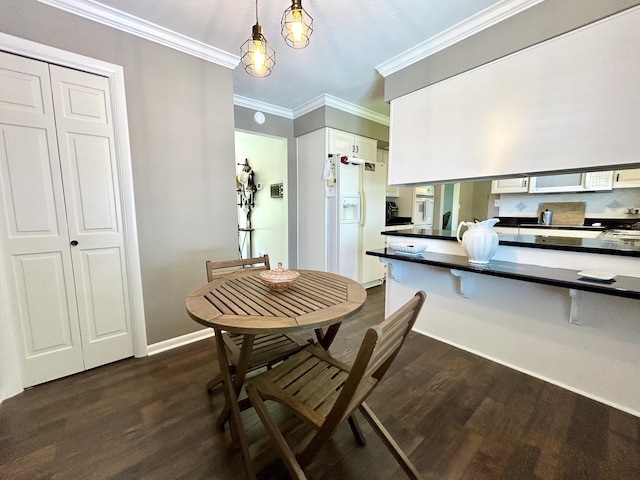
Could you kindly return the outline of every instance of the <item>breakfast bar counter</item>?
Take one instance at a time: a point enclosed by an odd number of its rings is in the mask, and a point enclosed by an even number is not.
[[[612,275],[613,278],[595,278],[586,276],[575,270],[514,263],[496,260],[486,265],[469,263],[467,257],[463,256],[438,253],[424,252],[416,254],[408,254],[396,252],[393,248],[385,248],[365,252],[369,255],[380,257],[381,261],[390,262],[395,270],[393,274],[396,279],[400,268],[398,262],[410,262],[440,267],[486,275],[513,279],[609,295],[631,298],[640,299],[640,278],[625,276]]]
[[[425,290],[428,298],[414,328],[418,332],[640,417],[640,240],[628,240],[597,238],[563,238],[550,236],[499,234],[499,246],[488,265],[471,264],[453,232],[411,228],[384,232],[388,247],[366,252],[387,264],[385,311],[390,312],[397,308],[417,290]],[[426,248],[419,254],[404,254],[390,248],[393,244]],[[602,275],[600,280],[587,278],[578,272]]]

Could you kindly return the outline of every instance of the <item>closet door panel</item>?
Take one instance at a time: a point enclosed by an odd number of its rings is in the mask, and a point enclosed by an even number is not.
[[[46,63],[0,52],[0,129],[0,220],[4,228],[0,229],[3,251],[12,272],[7,272],[12,307],[17,314],[21,329],[24,362],[23,381],[26,387],[84,370],[84,365],[66,217],[65,205],[48,68]]]
[[[110,101],[109,83],[106,78],[51,65],[50,69],[63,181],[67,203],[67,217],[70,238],[78,242],[71,250],[86,368],[89,368],[133,355],[130,307],[118,182],[118,175]]]
[[[46,68],[46,64],[40,63],[37,68],[29,67],[27,71],[23,70],[22,66],[32,61],[2,53],[1,58],[7,60],[0,69],[0,108],[6,111],[11,111],[15,115],[23,112],[27,117],[33,114],[38,115],[43,115],[46,113],[43,94],[42,74],[47,74]],[[48,91],[48,80],[44,91]]]
[[[77,311],[75,303],[75,297],[69,294],[66,277],[70,272],[60,251],[52,252],[16,255],[12,258],[17,288],[16,297],[20,317],[23,328],[23,342],[26,366],[24,379],[27,385],[34,385],[53,379],[79,372],[84,370],[83,352],[80,343]]]
[[[4,202],[6,206],[6,222],[8,234],[11,238],[30,237],[56,237],[61,234],[57,217],[56,196],[52,182],[52,171],[50,163],[50,155],[46,129],[2,124],[0,128],[0,156],[2,156],[2,177],[4,181]]]
[[[81,325],[83,334],[83,343],[85,355],[85,362],[88,367],[104,364],[104,358],[123,358],[131,356],[130,325],[126,291],[121,268],[121,250],[116,248],[83,250],[80,256],[83,282],[79,287],[85,290],[78,293],[80,314],[83,321]]]
[[[75,232],[79,238],[86,234],[99,233],[119,233],[111,160],[111,150],[108,138],[71,133],[67,135],[69,161],[73,178],[72,188],[74,197],[78,200],[81,208],[73,208],[74,217],[72,222],[75,228]]]

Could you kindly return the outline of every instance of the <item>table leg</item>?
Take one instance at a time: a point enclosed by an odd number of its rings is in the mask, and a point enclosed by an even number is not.
[[[318,338],[319,343],[324,349],[328,351],[330,346],[335,338],[342,323],[337,323],[329,326],[322,336],[318,335],[317,329],[316,334]]]
[[[228,360],[221,330],[215,328],[215,333],[220,369],[223,376],[223,385],[226,403],[225,408],[228,412],[225,417],[230,414],[230,426],[232,435],[234,442],[238,442],[240,447],[243,459],[245,472],[247,479],[254,480],[256,476],[250,455],[248,442],[244,432],[239,406],[237,400],[238,395],[228,367]],[[240,372],[244,381],[244,376],[246,372],[246,365],[245,370]],[[251,336],[251,345],[253,342],[253,336]]]
[[[250,361],[250,356],[253,346],[255,335],[251,334],[245,334],[244,336],[233,383],[232,383],[235,394],[233,404],[238,405],[237,399],[241,391],[248,368]],[[232,407],[231,403],[227,400],[223,409],[217,421],[218,428],[222,428],[229,416]]]

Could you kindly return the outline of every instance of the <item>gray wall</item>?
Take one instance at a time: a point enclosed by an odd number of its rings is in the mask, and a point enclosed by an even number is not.
[[[295,268],[297,264],[297,181],[297,153],[296,142],[293,131],[294,120],[270,114],[265,113],[265,122],[261,125],[254,122],[253,117],[256,110],[235,106],[235,125],[236,129],[284,138],[287,140],[287,155],[288,201],[288,231],[289,235],[288,244],[288,262],[289,268]]]
[[[298,137],[321,128],[327,127],[378,140],[378,148],[387,148],[389,140],[389,127],[385,125],[363,118],[329,106],[324,106],[310,112],[295,119],[294,126],[294,135]]]
[[[234,181],[234,123],[232,70],[219,66],[39,3],[34,0],[1,0],[0,5],[0,31],[15,36],[123,66],[125,79],[145,310],[148,340],[151,344],[200,329],[186,314],[184,305],[187,294],[206,282],[204,262],[208,257],[231,258],[237,255],[237,241]]]
[[[572,30],[614,14],[631,7],[640,4],[640,0],[546,0],[532,7],[447,48],[386,77],[385,82],[385,100],[389,101],[458,74]]]

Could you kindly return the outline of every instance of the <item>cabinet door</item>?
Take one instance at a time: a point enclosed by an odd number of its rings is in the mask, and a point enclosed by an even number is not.
[[[328,130],[328,138],[329,154],[355,155],[354,135],[349,133],[331,129]]]
[[[501,179],[492,181],[491,190],[491,194],[510,193],[525,193],[528,191],[529,179],[528,177],[523,178],[519,177],[515,178]]]
[[[355,156],[369,162],[376,162],[377,146],[377,140],[372,139],[364,137],[354,136],[355,149],[354,156]]]
[[[328,134],[329,154],[340,154],[352,156],[363,159],[368,162],[375,162],[377,153],[377,140],[372,139],[337,130],[329,129]]]
[[[618,170],[614,172],[614,181],[613,188],[631,188],[640,187],[640,168],[635,169]]]
[[[529,193],[546,193],[569,192],[573,192],[584,191],[584,173],[569,173],[567,174],[547,175],[535,177],[530,177]]]
[[[613,185],[613,171],[596,171],[594,172],[587,172],[584,176],[585,190],[590,191],[602,191],[611,190]]]

